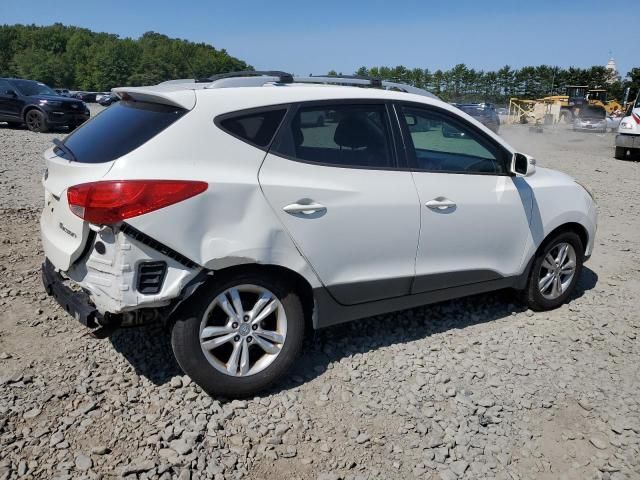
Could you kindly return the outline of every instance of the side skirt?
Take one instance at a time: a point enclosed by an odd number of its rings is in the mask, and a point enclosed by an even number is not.
[[[521,287],[522,283],[522,275],[480,282],[462,286],[441,289],[427,292],[354,305],[342,305],[336,302],[325,288],[318,288],[313,290],[318,314],[314,316],[314,328],[318,329],[354,320],[435,303],[476,294],[514,287]]]

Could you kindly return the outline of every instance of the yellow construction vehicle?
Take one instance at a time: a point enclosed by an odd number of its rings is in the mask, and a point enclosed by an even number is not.
[[[608,100],[608,95],[606,89],[591,89],[587,92],[586,99],[590,105],[595,105],[603,107],[606,111],[608,116],[616,112],[624,112],[624,106],[614,99]]]
[[[558,123],[560,121],[567,123],[572,123],[579,110],[586,102],[586,97],[589,87],[582,85],[566,86],[566,93],[563,95],[552,95],[542,98],[534,100],[526,100],[514,98],[510,99],[509,115],[512,122],[523,123],[530,123],[538,125]]]
[[[566,87],[566,95],[556,95],[548,96],[538,100],[539,102],[555,104],[559,104],[560,108],[559,116],[559,120],[568,123],[572,123],[580,108],[585,104],[587,95],[590,87],[583,85],[571,85]]]
[[[625,107],[616,100],[608,100],[606,89],[591,89],[585,85],[570,85],[565,88],[565,95],[551,95],[535,100],[524,100],[512,98],[510,102],[510,113],[512,122],[541,124],[563,122],[570,125],[579,114],[581,108],[586,105],[594,105],[603,107],[608,115],[618,111],[624,111]]]

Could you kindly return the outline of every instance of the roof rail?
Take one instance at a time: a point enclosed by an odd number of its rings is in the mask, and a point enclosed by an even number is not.
[[[343,74],[336,75],[330,74],[332,75],[309,75],[310,78],[324,79],[328,78],[331,79],[360,80],[369,82],[370,86],[374,88],[382,88],[382,80],[379,78],[360,75],[341,75]]]
[[[409,85],[379,79],[366,76],[352,75],[304,76],[294,76],[289,73],[281,71],[239,71],[214,75],[208,78],[196,79],[182,79],[165,81],[157,85],[168,89],[177,88],[181,85],[186,85],[190,84],[190,88],[212,89],[235,87],[259,87],[270,84],[284,86],[294,83],[313,84],[319,84],[373,88],[404,92],[437,99],[437,96],[423,89]]]
[[[195,80],[195,83],[211,83],[223,79],[243,77],[258,77],[263,76],[272,77],[276,77],[278,83],[293,83],[293,75],[289,73],[281,71],[259,71],[247,70],[245,71],[240,71],[230,72],[213,75],[209,77]]]
[[[314,76],[294,77],[294,83],[304,83],[327,84],[364,87],[378,88],[397,91],[419,95],[437,99],[437,96],[423,89],[409,85],[400,83],[392,82],[366,76],[350,75],[335,76],[331,75],[329,76]]]

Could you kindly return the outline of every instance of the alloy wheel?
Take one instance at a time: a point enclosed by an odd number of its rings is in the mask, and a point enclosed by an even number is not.
[[[546,299],[553,300],[564,294],[570,286],[575,275],[577,263],[576,260],[576,252],[573,246],[567,242],[562,242],[550,249],[543,259],[539,274],[538,283],[538,288],[541,295]]]
[[[30,130],[38,130],[40,129],[42,125],[42,121],[41,117],[38,113],[37,111],[33,110],[29,112],[28,111],[26,118],[26,122]]]
[[[236,377],[244,377],[256,374],[271,365],[279,355],[285,342],[287,333],[287,319],[283,305],[274,293],[261,286],[246,284],[232,287],[219,294],[211,303],[206,310],[200,325],[200,345],[207,360],[214,368],[224,374]]]

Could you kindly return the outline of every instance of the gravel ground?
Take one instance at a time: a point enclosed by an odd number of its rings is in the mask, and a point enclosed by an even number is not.
[[[36,134],[0,126],[0,479],[26,478],[231,479],[488,479],[640,479],[639,315],[637,305],[640,292],[640,163],[613,160],[613,135],[578,134],[557,128],[538,135],[521,126],[505,127],[502,134],[516,147],[537,157],[540,164],[568,172],[593,190],[599,203],[600,223],[595,252],[583,273],[578,291],[569,304],[553,312],[533,313],[516,304],[508,292],[477,296],[383,316],[320,331],[307,341],[305,353],[290,377],[273,390],[246,402],[210,398],[181,374],[172,357],[167,335],[158,327],[124,330],[103,341],[94,340],[43,293],[38,276],[42,252],[38,237],[38,209],[40,205],[41,154],[56,134]]]

